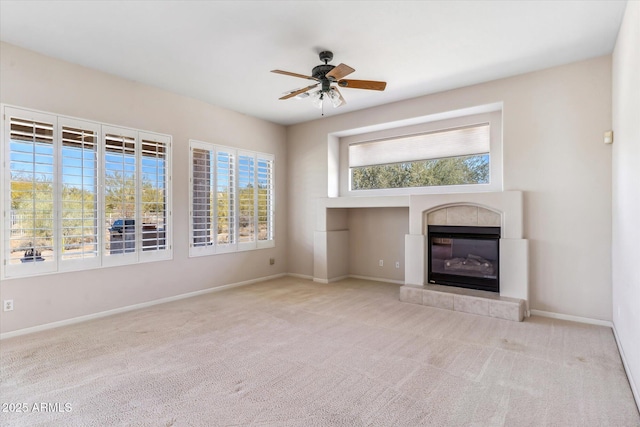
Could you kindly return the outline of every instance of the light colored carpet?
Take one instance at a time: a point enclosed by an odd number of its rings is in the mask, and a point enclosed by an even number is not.
[[[85,426],[131,425],[150,426],[558,426],[639,426],[640,420],[610,328],[535,317],[519,323],[398,302],[398,285],[351,279],[328,285],[290,277],[210,294],[49,331],[5,340],[1,344],[1,402],[27,403],[28,413],[1,413],[2,426],[44,425]],[[32,412],[32,404],[57,403],[59,412]]]

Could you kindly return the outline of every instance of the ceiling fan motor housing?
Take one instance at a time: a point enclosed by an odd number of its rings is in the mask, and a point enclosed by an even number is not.
[[[336,66],[325,64],[321,65],[319,65],[313,68],[312,71],[312,76],[318,79],[322,80],[326,78],[326,74],[332,70]]]
[[[327,64],[333,59],[333,53],[330,51],[322,51],[319,54],[319,59],[325,63],[317,66],[312,69],[312,76],[320,80],[322,84],[322,92],[326,92],[329,91],[331,81],[325,75],[335,68],[335,66]]]

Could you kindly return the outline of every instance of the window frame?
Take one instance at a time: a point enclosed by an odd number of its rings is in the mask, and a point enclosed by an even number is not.
[[[497,110],[475,114],[470,114],[457,117],[420,123],[415,125],[389,128],[384,130],[355,134],[339,137],[339,195],[344,196],[379,196],[425,194],[465,193],[499,191],[503,190],[502,167],[502,110]],[[366,189],[352,190],[351,179],[351,169],[349,165],[349,145],[380,140],[397,138],[481,124],[482,123],[490,123],[489,183],[483,184],[471,184],[375,189]]]
[[[189,145],[189,257],[195,257],[254,250],[269,248],[275,247],[274,223],[275,219],[275,154],[258,152],[190,139]],[[213,164],[210,170],[209,187],[213,191],[217,191],[218,185],[218,152],[227,153],[233,157],[233,229],[234,236],[232,243],[218,243],[216,231],[210,244],[195,245],[193,241],[195,237],[194,216],[194,149],[205,150],[212,154]],[[240,159],[242,155],[253,159],[253,188],[258,189],[258,165],[260,160],[271,161],[270,190],[270,202],[268,210],[270,228],[267,239],[259,240],[259,191],[254,191],[253,198],[253,240],[248,242],[241,242],[239,234],[240,230],[239,218],[240,206],[239,183]],[[217,231],[218,224],[218,204],[217,197],[214,201],[214,206],[210,208],[214,214],[211,220],[211,228]]]
[[[3,202],[2,234],[0,232],[0,256],[3,268],[1,276],[3,280],[94,269],[173,259],[172,236],[173,232],[172,213],[172,136],[164,134],[102,123],[86,119],[0,103],[0,108],[2,112],[0,149],[3,157],[0,179],[0,191]],[[141,231],[142,227],[136,227],[135,251],[120,259],[116,259],[106,253],[105,172],[105,151],[104,136],[109,130],[136,136],[135,154],[136,174],[136,223],[142,224],[140,186],[142,178],[142,155],[139,140],[143,137],[156,139],[166,144],[165,159],[165,242],[164,249],[144,251],[142,246]],[[53,122],[53,198],[53,261],[12,264],[9,261],[11,254],[11,167],[10,163],[11,143],[11,117],[21,118],[36,121]],[[64,259],[63,254],[64,225],[63,218],[63,146],[63,131],[65,127],[94,131],[96,143],[95,170],[96,178],[94,182],[96,214],[93,218],[96,223],[96,256],[76,259]]]

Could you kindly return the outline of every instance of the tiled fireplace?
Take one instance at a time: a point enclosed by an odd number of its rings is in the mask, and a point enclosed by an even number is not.
[[[521,192],[484,193],[412,196],[410,208],[410,234],[405,237],[405,285],[401,289],[400,299],[404,301],[464,312],[521,321],[527,312],[528,291],[528,241],[522,238],[523,216]],[[482,239],[483,232],[493,239]],[[440,256],[434,256],[433,251],[440,251]],[[449,275],[440,274],[448,272],[455,274]]]

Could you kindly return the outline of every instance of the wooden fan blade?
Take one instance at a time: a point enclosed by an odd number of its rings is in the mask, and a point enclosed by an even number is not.
[[[308,91],[318,86],[318,84],[315,84],[302,89],[296,90],[278,99],[283,100],[288,99],[296,96],[300,94]]]
[[[339,80],[354,72],[356,70],[352,68],[345,64],[341,63],[326,74],[326,77],[331,77],[337,80]]]
[[[290,76],[302,78],[311,80],[320,81],[316,77],[308,76],[296,73],[286,71],[278,70],[272,70],[271,72]]]
[[[340,80],[336,83],[341,87],[361,89],[374,90],[383,91],[386,87],[386,82],[377,81],[359,80]]]
[[[343,97],[340,91],[339,91],[337,86],[332,86],[332,89],[338,94],[339,98],[342,102],[343,103],[339,105],[341,106],[345,104],[346,104],[346,100]]]

